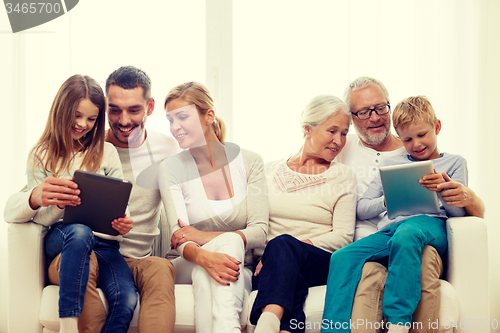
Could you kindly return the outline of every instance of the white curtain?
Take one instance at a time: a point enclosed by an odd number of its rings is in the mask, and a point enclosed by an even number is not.
[[[500,43],[500,2],[496,0],[390,0],[236,1],[232,2],[232,11],[222,8],[230,0],[155,1],[81,0],[71,12],[51,22],[22,33],[11,34],[6,13],[0,11],[0,86],[1,114],[4,126],[1,132],[3,162],[0,166],[4,179],[0,196],[0,214],[9,195],[25,184],[25,162],[28,151],[42,133],[52,100],[61,83],[73,73],[92,75],[104,87],[106,76],[121,65],[134,65],[145,70],[153,80],[153,95],[157,103],[155,117],[148,121],[151,126],[163,126],[163,100],[170,87],[189,80],[205,82],[214,90],[232,133],[229,139],[243,147],[260,153],[266,161],[291,155],[299,149],[302,139],[298,121],[300,113],[308,100],[318,94],[329,93],[342,97],[346,84],[359,75],[373,76],[383,81],[389,90],[392,104],[407,96],[421,94],[429,97],[444,127],[437,139],[441,150],[463,155],[468,161],[471,187],[485,200],[489,225],[492,318],[500,319],[500,287],[495,283],[500,278],[500,246],[493,243],[500,235],[500,227],[496,221],[500,215],[497,190],[500,186],[496,168],[498,145],[494,140],[500,123],[498,106]],[[0,295],[7,295],[6,260],[6,223],[0,223]],[[216,11],[218,5],[231,18],[221,25],[206,17],[206,7]],[[6,297],[2,297],[0,304],[0,331],[6,331],[7,310]],[[207,45],[207,41],[219,40],[213,34],[233,39],[230,43],[219,42],[225,49]],[[213,81],[230,82],[230,94],[218,91]],[[213,60],[214,53],[222,54],[224,61]],[[220,28],[232,30],[221,34]]]

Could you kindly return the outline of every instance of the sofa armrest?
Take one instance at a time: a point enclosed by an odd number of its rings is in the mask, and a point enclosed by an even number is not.
[[[8,255],[9,299],[8,330],[12,333],[35,332],[42,332],[42,327],[39,321],[39,316],[40,302],[45,281],[45,270],[43,240],[47,231],[47,227],[31,222],[25,223],[10,223],[8,227]]]
[[[489,277],[487,227],[484,219],[473,217],[461,217],[447,219],[448,249],[448,266],[446,278],[451,284],[457,292],[460,312],[457,332],[467,332],[484,333],[489,332],[490,322]]]

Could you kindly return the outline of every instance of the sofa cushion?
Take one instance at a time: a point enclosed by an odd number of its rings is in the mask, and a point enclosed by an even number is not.
[[[40,310],[39,315],[40,324],[44,327],[44,333],[45,329],[55,331],[59,331],[59,319],[58,310],[59,290],[59,286],[55,285],[49,285],[44,288],[42,294]],[[131,322],[129,332],[135,332],[138,324],[139,311],[140,307],[140,302],[138,302],[134,314],[133,318]],[[108,305],[102,290],[98,287],[98,291],[106,310],[108,309]]]
[[[321,329],[322,317],[326,291],[326,285],[309,288],[309,293],[304,306],[304,311],[306,315],[306,324],[305,322],[306,333],[319,333]],[[440,280],[441,286],[441,302],[439,314],[439,333],[449,332],[443,325],[446,323],[452,323],[458,320],[458,299],[456,291],[451,284],[444,280]],[[253,291],[249,297],[249,301],[244,305],[247,306],[248,318],[253,303],[257,295],[257,291]],[[248,332],[251,333],[254,331],[255,327],[248,322]]]

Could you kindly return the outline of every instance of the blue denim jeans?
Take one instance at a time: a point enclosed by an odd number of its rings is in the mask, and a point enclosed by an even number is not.
[[[108,302],[108,313],[106,321],[101,332],[127,332],[138,298],[132,274],[127,264],[119,251],[119,243],[115,241],[102,239],[94,236],[91,229],[81,224],[67,224],[57,223],[51,227],[45,239],[45,248],[47,259],[49,263],[61,252],[61,260],[59,276],[60,285],[59,300],[59,317],[79,317],[83,308],[84,296],[89,274],[89,255],[94,249],[99,265],[99,286],[103,291]]]
[[[412,315],[416,308],[421,296],[421,260],[423,247],[428,244],[434,247],[442,258],[447,249],[446,229],[444,219],[425,215],[418,215],[391,225],[380,231],[357,241],[334,252],[331,256],[321,333],[334,332],[350,333],[350,322],[352,306],[356,290],[361,277],[363,265],[367,262],[374,261],[388,261],[388,274],[383,297],[383,311],[388,323],[401,324],[411,323]]]

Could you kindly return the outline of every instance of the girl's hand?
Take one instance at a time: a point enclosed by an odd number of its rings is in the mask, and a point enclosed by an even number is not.
[[[434,169],[434,173],[429,174],[424,176],[423,178],[419,180],[419,183],[424,187],[432,191],[438,192],[442,191],[441,190],[440,186],[438,189],[438,185],[441,184],[445,183],[445,181],[442,175],[440,174]]]
[[[226,254],[214,252],[204,251],[203,255],[197,259],[197,263],[204,268],[213,279],[222,285],[228,286],[231,282],[235,282],[240,274],[239,269],[240,262],[231,256]]]
[[[124,218],[119,218],[112,221],[112,227],[120,233],[120,235],[124,235],[126,234],[132,229],[133,225],[133,220],[125,214]]]
[[[68,179],[50,177],[46,177],[41,184],[34,188],[29,199],[30,207],[35,210],[41,207],[46,207],[52,205],[58,205],[62,208],[67,205],[74,206],[78,205],[82,202],[79,197],[80,192],[76,183]]]
[[[171,241],[171,246],[175,249],[179,246],[188,241],[192,241],[200,246],[205,244],[210,241],[214,237],[210,233],[199,230],[193,227],[186,224],[179,219],[178,223],[182,227],[177,230],[172,234]]]

